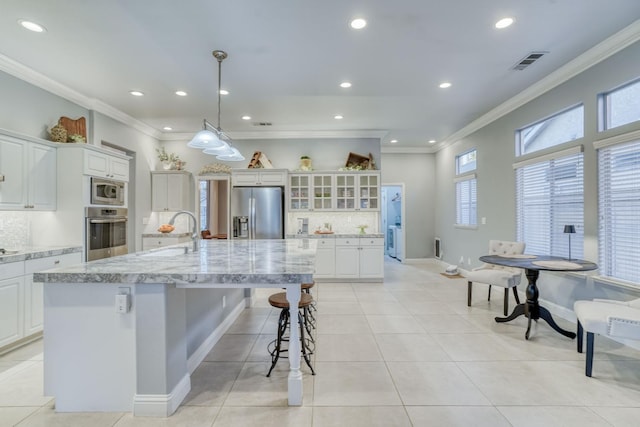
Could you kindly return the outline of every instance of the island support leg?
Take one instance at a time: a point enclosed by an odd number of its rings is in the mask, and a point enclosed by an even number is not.
[[[286,296],[289,304],[290,316],[290,336],[288,353],[289,357],[290,370],[288,378],[288,402],[289,406],[301,406],[303,395],[303,382],[302,373],[300,369],[301,350],[300,333],[299,326],[296,324],[298,320],[298,307],[301,296],[301,284],[295,285],[287,285],[286,290]]]

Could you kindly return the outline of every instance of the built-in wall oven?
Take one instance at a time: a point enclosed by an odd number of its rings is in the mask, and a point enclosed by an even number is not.
[[[86,232],[86,260],[89,261],[120,255],[128,253],[127,236],[127,208],[87,207],[85,210]]]

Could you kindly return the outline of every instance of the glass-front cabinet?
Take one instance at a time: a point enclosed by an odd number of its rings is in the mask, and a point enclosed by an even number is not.
[[[380,208],[379,199],[379,174],[362,174],[358,176],[359,183],[358,188],[358,194],[359,196],[357,209],[364,210],[377,210]]]
[[[336,177],[336,209],[341,210],[347,209],[348,210],[352,210],[356,209],[356,179],[356,175],[352,174],[338,174]]]
[[[330,174],[327,175],[315,174],[312,177],[313,184],[312,188],[313,206],[313,210],[329,210],[333,209],[333,180],[334,176]]]
[[[289,177],[289,210],[292,211],[301,211],[299,210],[307,211],[311,209],[310,200],[310,180],[312,176],[309,174],[291,174]]]

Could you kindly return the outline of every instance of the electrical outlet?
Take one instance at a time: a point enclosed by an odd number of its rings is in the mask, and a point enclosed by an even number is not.
[[[121,314],[125,314],[129,312],[130,304],[130,295],[126,294],[117,294],[116,297],[116,312]]]
[[[486,223],[486,217],[482,217],[481,219],[481,223],[482,225],[486,225],[487,221]]]
[[[347,222],[350,223],[351,223],[352,219],[351,216],[347,216]]]
[[[471,267],[471,259],[469,256],[468,261],[468,266]]]

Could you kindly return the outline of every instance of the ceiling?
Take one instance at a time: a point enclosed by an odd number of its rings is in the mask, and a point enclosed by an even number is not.
[[[3,0],[0,21],[0,54],[48,77],[111,110],[122,112],[159,131],[163,139],[179,138],[201,129],[203,117],[217,123],[217,63],[211,53],[216,48],[229,53],[222,65],[222,87],[231,93],[222,97],[221,127],[231,136],[272,138],[293,135],[382,136],[383,145],[399,147],[435,150],[452,135],[581,54],[640,18],[640,0],[395,0],[211,0],[97,1],[75,0]],[[511,70],[514,65],[534,50],[550,52],[523,71]],[[26,31],[16,21],[25,18],[45,26],[47,31],[39,34]],[[506,15],[515,18],[515,24],[501,31],[494,28],[495,22]],[[355,17],[366,18],[368,25],[356,32],[348,24]],[[129,90],[143,91],[144,97],[130,96]],[[438,88],[444,80],[453,83],[449,89]],[[340,82],[351,81],[352,88],[341,89]],[[175,90],[186,90],[188,97],[175,96]],[[269,122],[272,126],[257,126],[257,122]]]

